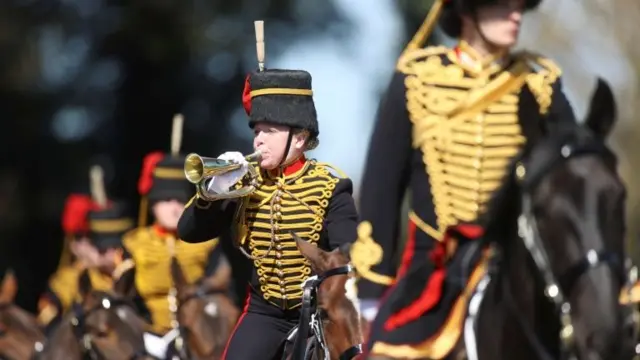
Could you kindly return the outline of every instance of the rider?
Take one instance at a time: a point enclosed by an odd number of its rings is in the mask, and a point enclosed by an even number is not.
[[[142,197],[140,210],[139,227],[125,234],[123,242],[126,250],[135,266],[126,271],[135,271],[135,288],[150,313],[152,321],[152,331],[158,335],[164,335],[177,326],[169,299],[169,294],[173,287],[170,266],[172,257],[176,257],[189,283],[193,283],[205,277],[213,276],[215,272],[229,266],[224,257],[216,239],[208,238],[206,242],[196,245],[189,244],[179,240],[175,230],[186,203],[193,193],[193,189],[183,176],[184,156],[176,153],[167,154],[155,152],[148,155],[144,160],[143,170],[138,185],[139,192]],[[146,215],[150,207],[154,222],[149,227],[146,223]]]
[[[128,263],[126,263],[122,239],[125,234],[136,226],[134,220],[130,215],[126,203],[119,201],[111,201],[107,207],[95,210],[89,213],[89,236],[99,255],[98,256],[95,266],[89,269],[88,272],[93,288],[99,290],[108,290],[112,289],[114,280],[119,278],[120,274],[125,270]]]
[[[179,234],[185,241],[199,242],[218,235],[233,227],[237,229],[236,243],[249,259],[245,265],[253,268],[246,305],[236,328],[227,345],[223,359],[280,359],[284,341],[288,333],[299,321],[302,292],[301,285],[311,274],[310,264],[299,251],[291,233],[295,232],[305,240],[325,250],[331,250],[356,239],[357,214],[352,194],[352,183],[350,179],[332,174],[330,170],[338,171],[329,165],[305,157],[305,151],[314,149],[318,144],[319,129],[311,85],[312,78],[308,71],[269,69],[251,73],[246,80],[243,101],[254,136],[254,148],[262,155],[257,163],[248,163],[244,156],[237,152],[226,152],[218,158],[242,164],[240,169],[216,176],[207,184],[208,192],[204,195],[200,192],[193,198],[179,222]],[[227,194],[231,187],[247,186],[250,180],[244,177],[251,166],[257,173],[252,180],[257,186],[257,190],[249,195],[227,201],[207,201],[207,194]]]
[[[372,137],[360,197],[361,222],[358,228],[358,239],[352,247],[351,259],[360,276],[358,290],[363,316],[375,322],[371,325],[368,348],[377,354],[407,358],[427,357],[429,349],[414,346],[426,338],[421,326],[412,326],[419,314],[407,315],[403,326],[390,327],[386,322],[394,314],[389,301],[380,301],[406,289],[402,286],[403,276],[429,262],[429,252],[442,237],[445,229],[460,222],[473,222],[483,210],[493,191],[500,185],[508,164],[527,141],[527,126],[518,120],[518,94],[526,85],[536,98],[537,104],[527,111],[540,113],[542,122],[545,115],[572,113],[570,105],[562,92],[559,68],[550,60],[530,53],[510,51],[516,42],[523,13],[536,7],[540,0],[436,0],[430,15],[398,60],[396,71],[379,109],[375,128]],[[397,274],[394,260],[398,246],[399,213],[406,189],[411,189],[407,244]],[[453,49],[442,46],[423,47],[436,18],[446,35],[459,40]],[[556,123],[545,122],[538,125],[546,129]]]
[[[65,235],[64,245],[58,267],[54,274],[50,277],[48,287],[39,300],[38,307],[38,319],[41,325],[46,326],[51,324],[70,308],[75,299],[78,278],[83,269],[94,266],[98,257],[98,252],[90,242],[87,215],[96,205],[90,196],[81,194],[72,194],[67,197],[62,216],[62,225]]]

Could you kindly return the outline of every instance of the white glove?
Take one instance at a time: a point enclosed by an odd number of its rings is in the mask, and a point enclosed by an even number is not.
[[[212,191],[218,194],[226,193],[229,192],[229,188],[234,185],[243,178],[248,171],[249,167],[249,164],[242,153],[238,152],[226,152],[217,158],[219,159],[229,161],[241,164],[240,168],[218,176],[214,176],[209,182],[208,186],[208,190]]]
[[[359,304],[361,316],[367,321],[372,322],[376,316],[378,311],[379,299],[360,299]]]

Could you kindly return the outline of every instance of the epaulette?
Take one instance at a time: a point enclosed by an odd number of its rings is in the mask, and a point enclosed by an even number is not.
[[[443,46],[430,46],[425,48],[409,50],[402,53],[399,58],[396,64],[396,70],[404,73],[409,69],[410,65],[418,61],[423,61],[423,60],[432,56],[440,56],[445,54],[450,51],[450,48]]]
[[[344,172],[335,166],[328,163],[320,162],[316,162],[315,165],[321,167],[331,170],[336,174],[332,174],[338,178],[347,179],[348,177],[345,172]]]
[[[538,102],[540,109],[540,114],[546,115],[553,99],[553,84],[558,80],[561,75],[561,69],[555,62],[548,58],[529,52],[523,52],[517,55],[521,59],[534,71],[526,77],[526,82]]]
[[[556,79],[562,75],[562,72],[559,66],[552,60],[548,58],[535,53],[527,52],[526,51],[519,54],[520,57],[524,59],[531,68],[536,72],[546,72],[550,75],[554,75]]]
[[[133,229],[132,229],[125,233],[122,237],[122,242],[124,247],[129,251],[131,251],[131,246],[133,246],[133,242],[144,233],[148,230],[147,228],[143,227],[138,227]]]

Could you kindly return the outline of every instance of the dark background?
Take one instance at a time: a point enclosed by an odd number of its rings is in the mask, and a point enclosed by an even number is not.
[[[34,312],[39,294],[45,289],[48,276],[55,270],[62,245],[60,218],[65,198],[71,192],[88,192],[88,168],[94,164],[103,165],[109,197],[137,200],[136,184],[143,156],[153,150],[169,151],[172,116],[180,112],[186,117],[182,153],[194,151],[213,156],[230,149],[247,152],[252,146],[229,131],[229,117],[239,106],[245,73],[255,66],[254,20],[265,20],[269,55],[277,54],[293,37],[310,36],[319,32],[329,32],[338,39],[353,30],[329,1],[310,2],[290,0],[63,0],[3,0],[0,5],[0,142],[3,147],[0,160],[0,272],[12,267],[17,272],[19,283],[18,305]],[[406,40],[415,31],[426,14],[430,1],[397,1],[406,21]],[[311,18],[300,10],[300,6],[313,6]]]

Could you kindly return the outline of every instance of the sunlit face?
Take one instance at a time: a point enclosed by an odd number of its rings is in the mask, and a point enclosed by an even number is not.
[[[477,25],[483,36],[493,45],[502,48],[509,48],[516,44],[519,34],[522,16],[525,6],[525,0],[501,0],[493,4],[481,7],[477,12]],[[466,18],[468,21],[473,19]]]
[[[178,222],[184,210],[185,203],[175,200],[169,200],[167,201],[159,201],[154,204],[152,210],[157,223],[164,228],[168,230],[173,230],[177,229]]]
[[[259,164],[260,167],[267,170],[272,170],[276,168],[280,165],[284,155],[290,130],[290,127],[264,122],[259,122],[254,127],[254,149],[261,151],[261,158]],[[283,164],[287,164],[303,155],[306,138],[304,134],[294,134],[288,150],[287,158]]]

